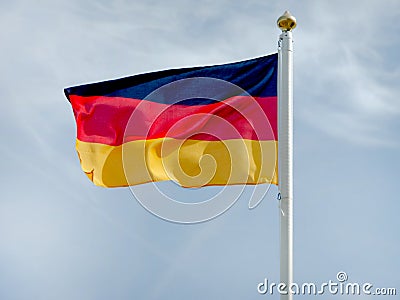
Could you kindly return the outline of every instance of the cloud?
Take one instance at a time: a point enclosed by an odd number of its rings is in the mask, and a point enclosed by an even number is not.
[[[398,16],[398,4],[394,1],[385,2],[371,1],[363,8],[363,2],[353,1],[349,7],[343,2],[320,2],[314,6],[306,16],[309,20],[307,27],[302,32],[300,20],[299,33],[295,31],[296,43],[295,59],[296,65],[296,79],[295,101],[302,121],[310,123],[314,127],[339,139],[358,144],[395,147],[399,147],[396,137],[400,112],[400,103],[397,99],[400,89],[396,81],[400,74],[400,65],[396,54],[388,49],[399,47],[399,39],[393,39],[391,31],[387,31],[387,23],[379,16],[386,15],[385,19],[391,19],[395,20]]]

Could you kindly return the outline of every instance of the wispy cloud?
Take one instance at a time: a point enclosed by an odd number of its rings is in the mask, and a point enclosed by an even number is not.
[[[392,31],[387,30],[387,22],[378,16],[386,15],[385,20],[399,18],[399,5],[394,1],[383,2],[371,1],[367,4],[360,1],[353,1],[350,5],[326,2],[315,4],[306,16],[310,19],[308,25],[314,23],[313,27],[303,31],[299,29],[296,57],[296,67],[300,76],[296,77],[297,82],[296,99],[301,119],[310,123],[317,128],[340,139],[367,145],[394,146],[399,147],[397,136],[398,121],[400,114],[400,103],[397,98],[400,88],[396,81],[400,74],[400,65],[396,53],[389,49],[399,47],[399,39],[393,39]]]

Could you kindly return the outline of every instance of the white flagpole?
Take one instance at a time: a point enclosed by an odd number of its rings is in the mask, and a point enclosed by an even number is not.
[[[278,59],[278,158],[278,169],[280,200],[280,282],[285,284],[285,288],[286,294],[281,293],[280,300],[292,300],[293,296],[290,291],[290,287],[293,282],[293,50],[292,29],[296,27],[296,19],[287,11],[278,19],[277,24],[282,31],[279,38]]]

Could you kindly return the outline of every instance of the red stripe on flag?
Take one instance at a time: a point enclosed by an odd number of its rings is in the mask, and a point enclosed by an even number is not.
[[[190,106],[177,104],[171,105],[162,104],[151,101],[117,97],[94,96],[86,97],[71,95],[70,98],[77,124],[77,138],[81,141],[99,143],[116,146],[128,141],[168,137],[182,139],[189,138],[199,140],[218,140],[235,139],[266,140],[277,140],[277,97],[264,97],[236,96],[223,101],[210,104]]]

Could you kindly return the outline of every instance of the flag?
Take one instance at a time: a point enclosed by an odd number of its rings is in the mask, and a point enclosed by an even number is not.
[[[119,187],[159,181],[172,180],[184,187],[197,187],[219,185],[277,183],[277,54],[270,55],[228,64],[167,70],[137,75],[118,79],[66,88],[64,92],[72,106],[77,126],[76,146],[82,169],[95,185],[107,187]]]

